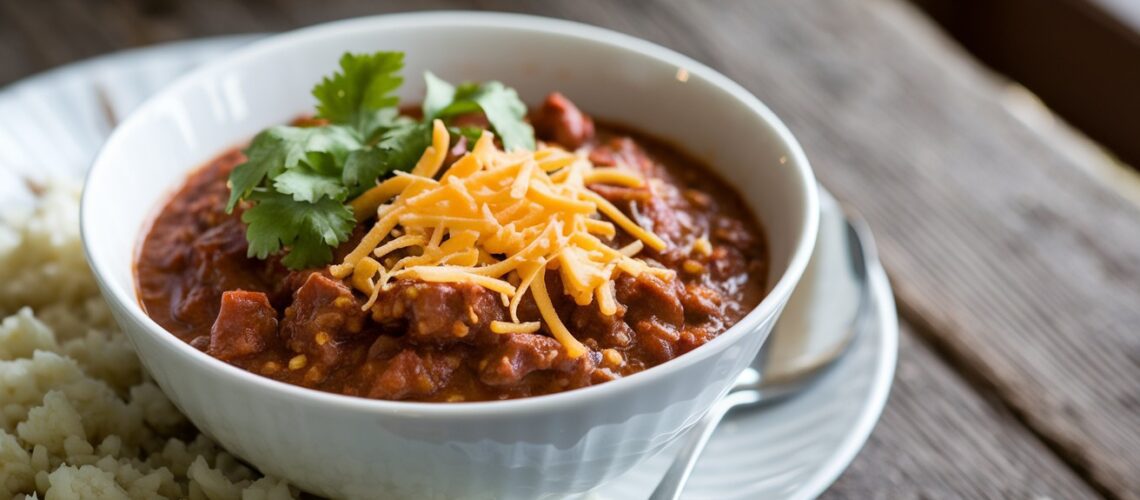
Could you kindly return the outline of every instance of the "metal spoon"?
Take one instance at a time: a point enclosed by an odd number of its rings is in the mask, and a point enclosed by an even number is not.
[[[687,441],[648,500],[678,500],[700,456],[722,418],[734,408],[763,406],[798,393],[813,382],[842,355],[870,313],[870,288],[867,277],[869,268],[879,265],[874,245],[869,230],[861,219],[853,215],[844,216],[835,208],[836,217],[843,217],[843,221],[838,221],[845,230],[839,231],[837,244],[845,250],[849,272],[848,276],[855,288],[855,305],[848,311],[833,311],[836,302],[818,300],[818,295],[809,289],[816,285],[810,280],[802,281],[795,291],[790,302],[796,302],[796,294],[814,299],[806,309],[794,312],[805,317],[829,317],[834,319],[835,313],[846,314],[842,322],[829,325],[842,325],[843,332],[832,332],[828,340],[834,345],[817,352],[825,353],[793,370],[773,370],[774,361],[771,347],[774,339],[769,339],[749,368],[743,371],[727,394],[710,408],[707,414],[688,433]],[[827,258],[818,246],[809,267],[821,266],[819,261]],[[821,244],[826,226],[821,225]],[[773,336],[779,334],[779,324]]]

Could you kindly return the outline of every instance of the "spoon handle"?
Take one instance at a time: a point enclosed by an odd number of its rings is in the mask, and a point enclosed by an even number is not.
[[[713,405],[708,412],[686,435],[687,440],[670,467],[648,500],[678,500],[700,456],[719,423],[732,408],[757,402],[762,397],[758,391],[744,390],[730,393]]]

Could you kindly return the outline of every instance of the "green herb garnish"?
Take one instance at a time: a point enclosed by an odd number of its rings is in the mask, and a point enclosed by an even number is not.
[[[274,126],[259,133],[246,150],[247,161],[234,169],[229,176],[231,194],[226,209],[228,214],[243,200],[248,205],[241,218],[247,225],[248,256],[262,258],[286,250],[282,262],[292,270],[327,264],[332,258],[332,249],[347,240],[356,222],[346,203],[396,171],[410,171],[431,142],[431,121],[437,118],[446,121],[462,115],[482,112],[507,150],[536,147],[533,130],[525,120],[526,108],[515,91],[496,81],[453,85],[426,72],[427,94],[423,103],[423,120],[418,121],[399,115],[399,101],[395,93],[402,84],[403,52],[379,52],[371,54],[344,54],[340,61],[340,71],[323,79],[311,91],[317,100],[316,117],[329,123],[316,126]],[[477,138],[482,129],[469,126],[450,127],[455,137]]]
[[[481,84],[463,83],[458,88],[426,71],[425,76],[427,92],[423,105],[423,113],[426,121],[435,118],[448,118],[481,110],[497,133],[507,151],[520,148],[534,150],[535,146],[533,128],[523,120],[526,113],[526,107],[514,90],[495,80]]]

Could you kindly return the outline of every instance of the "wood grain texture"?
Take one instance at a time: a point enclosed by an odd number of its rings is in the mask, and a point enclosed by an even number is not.
[[[899,389],[868,449],[834,491],[838,497],[898,496],[1005,497],[1044,493],[1063,498],[1089,495],[1059,464],[1064,463],[1108,497],[1135,498],[1140,489],[1140,333],[1140,212],[1053,147],[1073,139],[1066,134],[1044,135],[1022,126],[1000,102],[1003,83],[979,68],[900,0],[798,0],[688,2],[549,1],[364,1],[258,0],[249,2],[149,0],[105,2],[0,0],[0,55],[15,54],[0,67],[0,83],[71,60],[139,44],[233,32],[272,31],[344,17],[423,8],[479,8],[520,11],[579,20],[630,33],[682,51],[730,75],[770,105],[800,137],[822,181],[842,199],[863,211],[876,231],[904,316],[914,324],[924,347],[913,337],[905,342]],[[68,33],[58,36],[36,32],[52,22]],[[950,369],[933,360],[947,359]]]
[[[851,466],[823,498],[828,499],[888,499],[895,500],[929,498],[1077,499],[1098,497],[1096,492],[1083,482],[1012,416],[999,402],[987,401],[975,393],[966,382],[914,335],[912,328],[904,324],[900,345],[899,364],[889,402],[874,434]]]

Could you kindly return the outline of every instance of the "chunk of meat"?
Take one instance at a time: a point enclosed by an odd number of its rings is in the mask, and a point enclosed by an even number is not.
[[[615,314],[607,316],[594,303],[587,306],[575,306],[570,314],[569,323],[572,332],[576,332],[578,340],[585,342],[588,338],[595,340],[599,346],[610,347],[627,347],[633,339],[634,333],[624,319],[627,308],[624,304],[618,303]]]
[[[712,232],[718,241],[726,243],[736,248],[754,248],[757,244],[755,235],[738,219],[722,216],[714,217],[714,225]]]
[[[649,273],[643,273],[635,277],[623,273],[616,282],[616,297],[619,302],[627,307],[626,319],[631,325],[643,320],[652,320],[666,325],[679,326],[684,323],[684,310],[680,296],[683,292],[683,286],[678,279],[664,280]]]
[[[488,385],[499,386],[516,384],[531,372],[550,369],[558,359],[562,350],[561,344],[553,338],[535,334],[512,334],[503,345],[484,359],[480,373],[480,380]]]
[[[676,345],[681,337],[681,331],[675,326],[662,323],[655,319],[647,319],[636,322],[632,327],[638,338],[637,348],[641,353],[639,357],[657,364],[671,360],[681,353],[676,350]]]
[[[358,335],[362,330],[365,314],[361,309],[362,304],[345,284],[320,273],[314,271],[294,293],[292,303],[285,311],[280,333],[288,348],[295,352],[307,354],[311,360],[323,365],[333,364],[339,355],[338,342]]]
[[[725,299],[721,293],[710,287],[694,283],[685,284],[685,291],[680,297],[684,310],[686,318],[690,323],[698,323],[712,319],[720,319],[723,315],[723,306]]]
[[[687,325],[682,331],[676,346],[677,355],[686,353],[706,343],[716,336],[716,332],[726,327],[712,327],[718,330],[712,330],[708,327],[702,326],[693,326]]]
[[[689,213],[679,210],[670,202],[674,199],[659,191],[656,197],[651,198],[648,202],[637,204],[637,222],[652,231],[667,242],[667,250],[655,253],[671,265],[677,260],[685,257],[687,253],[683,251],[683,243],[685,239],[686,229],[692,226]]]
[[[459,357],[428,350],[422,354],[410,349],[404,349],[390,360],[385,368],[375,380],[368,392],[368,397],[373,398],[396,400],[412,398],[424,398],[433,394],[446,384],[452,374],[461,362]]]
[[[679,354],[674,347],[680,336],[680,330],[684,327],[685,314],[681,298],[684,290],[680,280],[663,280],[648,273],[643,273],[636,277],[624,275],[618,279],[616,287],[617,300],[628,308],[626,320],[636,334],[638,350],[642,352],[641,357],[659,363],[672,359]]]
[[[430,283],[402,279],[380,295],[372,309],[372,320],[382,324],[406,323],[408,327],[405,337],[410,343],[441,345],[460,343],[473,344],[497,343],[500,338],[488,329],[491,321],[505,319],[508,313],[497,294],[473,283]]]
[[[654,161],[639,144],[630,137],[618,136],[610,139],[603,144],[592,149],[589,154],[589,159],[597,165],[602,166],[615,166],[622,165],[633,168],[649,180],[654,178],[672,181],[672,177],[664,166]]]
[[[595,131],[593,120],[582,112],[568,99],[560,93],[555,92],[548,95],[539,109],[530,119],[538,137],[544,140],[556,142],[567,149],[573,150],[578,148],[594,137]]]
[[[219,313],[211,329],[207,352],[212,356],[227,361],[262,352],[269,348],[275,340],[278,324],[276,312],[270,304],[265,293],[239,290],[227,291],[222,294]]]
[[[569,358],[559,342],[553,338],[537,334],[511,334],[499,347],[484,358],[480,363],[480,381],[491,386],[516,386],[528,375],[538,371],[553,370],[561,373],[566,381],[566,387],[578,387],[589,385],[590,375],[595,369],[597,352],[590,352],[577,358]]]

